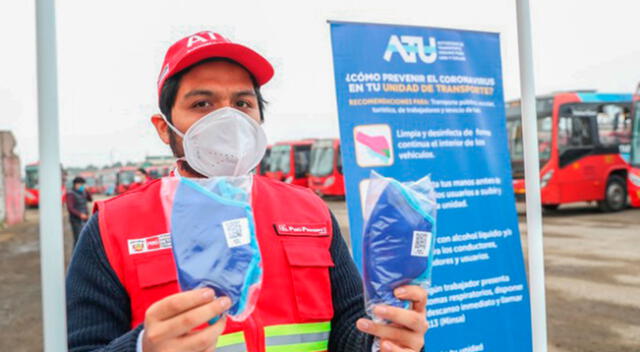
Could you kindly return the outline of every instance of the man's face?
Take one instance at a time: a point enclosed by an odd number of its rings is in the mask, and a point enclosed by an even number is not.
[[[225,107],[235,108],[245,113],[256,121],[260,123],[260,113],[257,97],[249,74],[243,67],[227,62],[208,62],[194,67],[182,77],[171,113],[172,123],[179,130],[184,133],[198,120],[213,111]],[[174,134],[170,136],[170,131],[164,122],[159,120],[154,116],[154,123],[162,140],[166,143],[170,143],[175,154],[180,157],[184,155],[181,137]]]
[[[75,183],[74,185],[74,189],[79,190],[83,185],[84,187],[84,183]]]

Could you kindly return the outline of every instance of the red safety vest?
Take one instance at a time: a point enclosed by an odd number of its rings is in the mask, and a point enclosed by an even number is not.
[[[217,345],[217,352],[268,351],[326,351],[333,311],[329,270],[333,263],[329,250],[333,232],[329,210],[322,200],[306,189],[289,185],[255,175],[252,192],[252,201],[257,234],[261,250],[263,265],[262,289],[254,312],[242,323],[227,319],[226,328]],[[98,204],[100,232],[108,260],[130,297],[132,328],[144,322],[145,312],[151,304],[165,297],[179,292],[175,265],[172,253],[170,236],[160,198],[161,181],[156,180],[139,188]]]

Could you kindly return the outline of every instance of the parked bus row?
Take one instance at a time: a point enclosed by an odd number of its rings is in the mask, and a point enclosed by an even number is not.
[[[269,147],[266,154],[256,171],[259,174],[288,183],[310,188],[320,195],[329,196],[345,196],[344,179],[342,168],[342,162],[340,154],[340,143],[338,139],[303,139],[305,140],[279,142]]]
[[[146,167],[132,166],[126,166],[114,168],[106,168],[94,171],[86,171],[74,172],[62,169],[62,188],[63,200],[66,193],[66,189],[71,189],[73,180],[77,176],[84,178],[86,182],[86,190],[91,194],[104,194],[110,196],[120,194],[141,184],[136,175],[142,167],[151,179],[159,178],[164,176],[168,176],[174,164],[165,164],[163,165],[154,165]],[[29,164],[25,167],[25,205],[28,207],[38,207],[39,203],[39,166],[37,162]]]

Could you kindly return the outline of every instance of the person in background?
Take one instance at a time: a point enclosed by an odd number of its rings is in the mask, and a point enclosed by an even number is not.
[[[75,177],[73,180],[72,189],[66,194],[66,203],[69,214],[69,220],[73,232],[74,244],[74,248],[78,240],[79,235],[83,227],[89,218],[88,203],[92,201],[92,198],[89,192],[85,189],[86,180],[81,177]]]
[[[151,179],[145,169],[141,167],[141,168],[137,169],[134,176],[134,182],[129,186],[129,190],[131,190],[141,186],[145,184],[150,181],[151,181]]]

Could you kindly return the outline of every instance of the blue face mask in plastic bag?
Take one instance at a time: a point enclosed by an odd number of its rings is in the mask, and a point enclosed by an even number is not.
[[[368,188],[365,206],[365,221],[363,237],[363,276],[367,309],[370,315],[374,306],[378,304],[385,304],[409,309],[409,302],[401,301],[394,296],[394,288],[405,285],[417,285],[427,289],[430,281],[432,255],[435,236],[435,194],[428,176],[416,182],[401,183],[393,179],[382,177],[373,171]]]
[[[250,203],[251,191],[251,176],[205,179],[169,178],[163,179],[162,197],[166,213],[170,221],[173,254],[176,264],[180,288],[184,291],[202,287],[209,287],[214,289],[217,296],[228,296],[232,302],[227,315],[237,321],[242,321],[253,311],[260,291],[262,276],[261,256],[255,232],[255,225]]]

